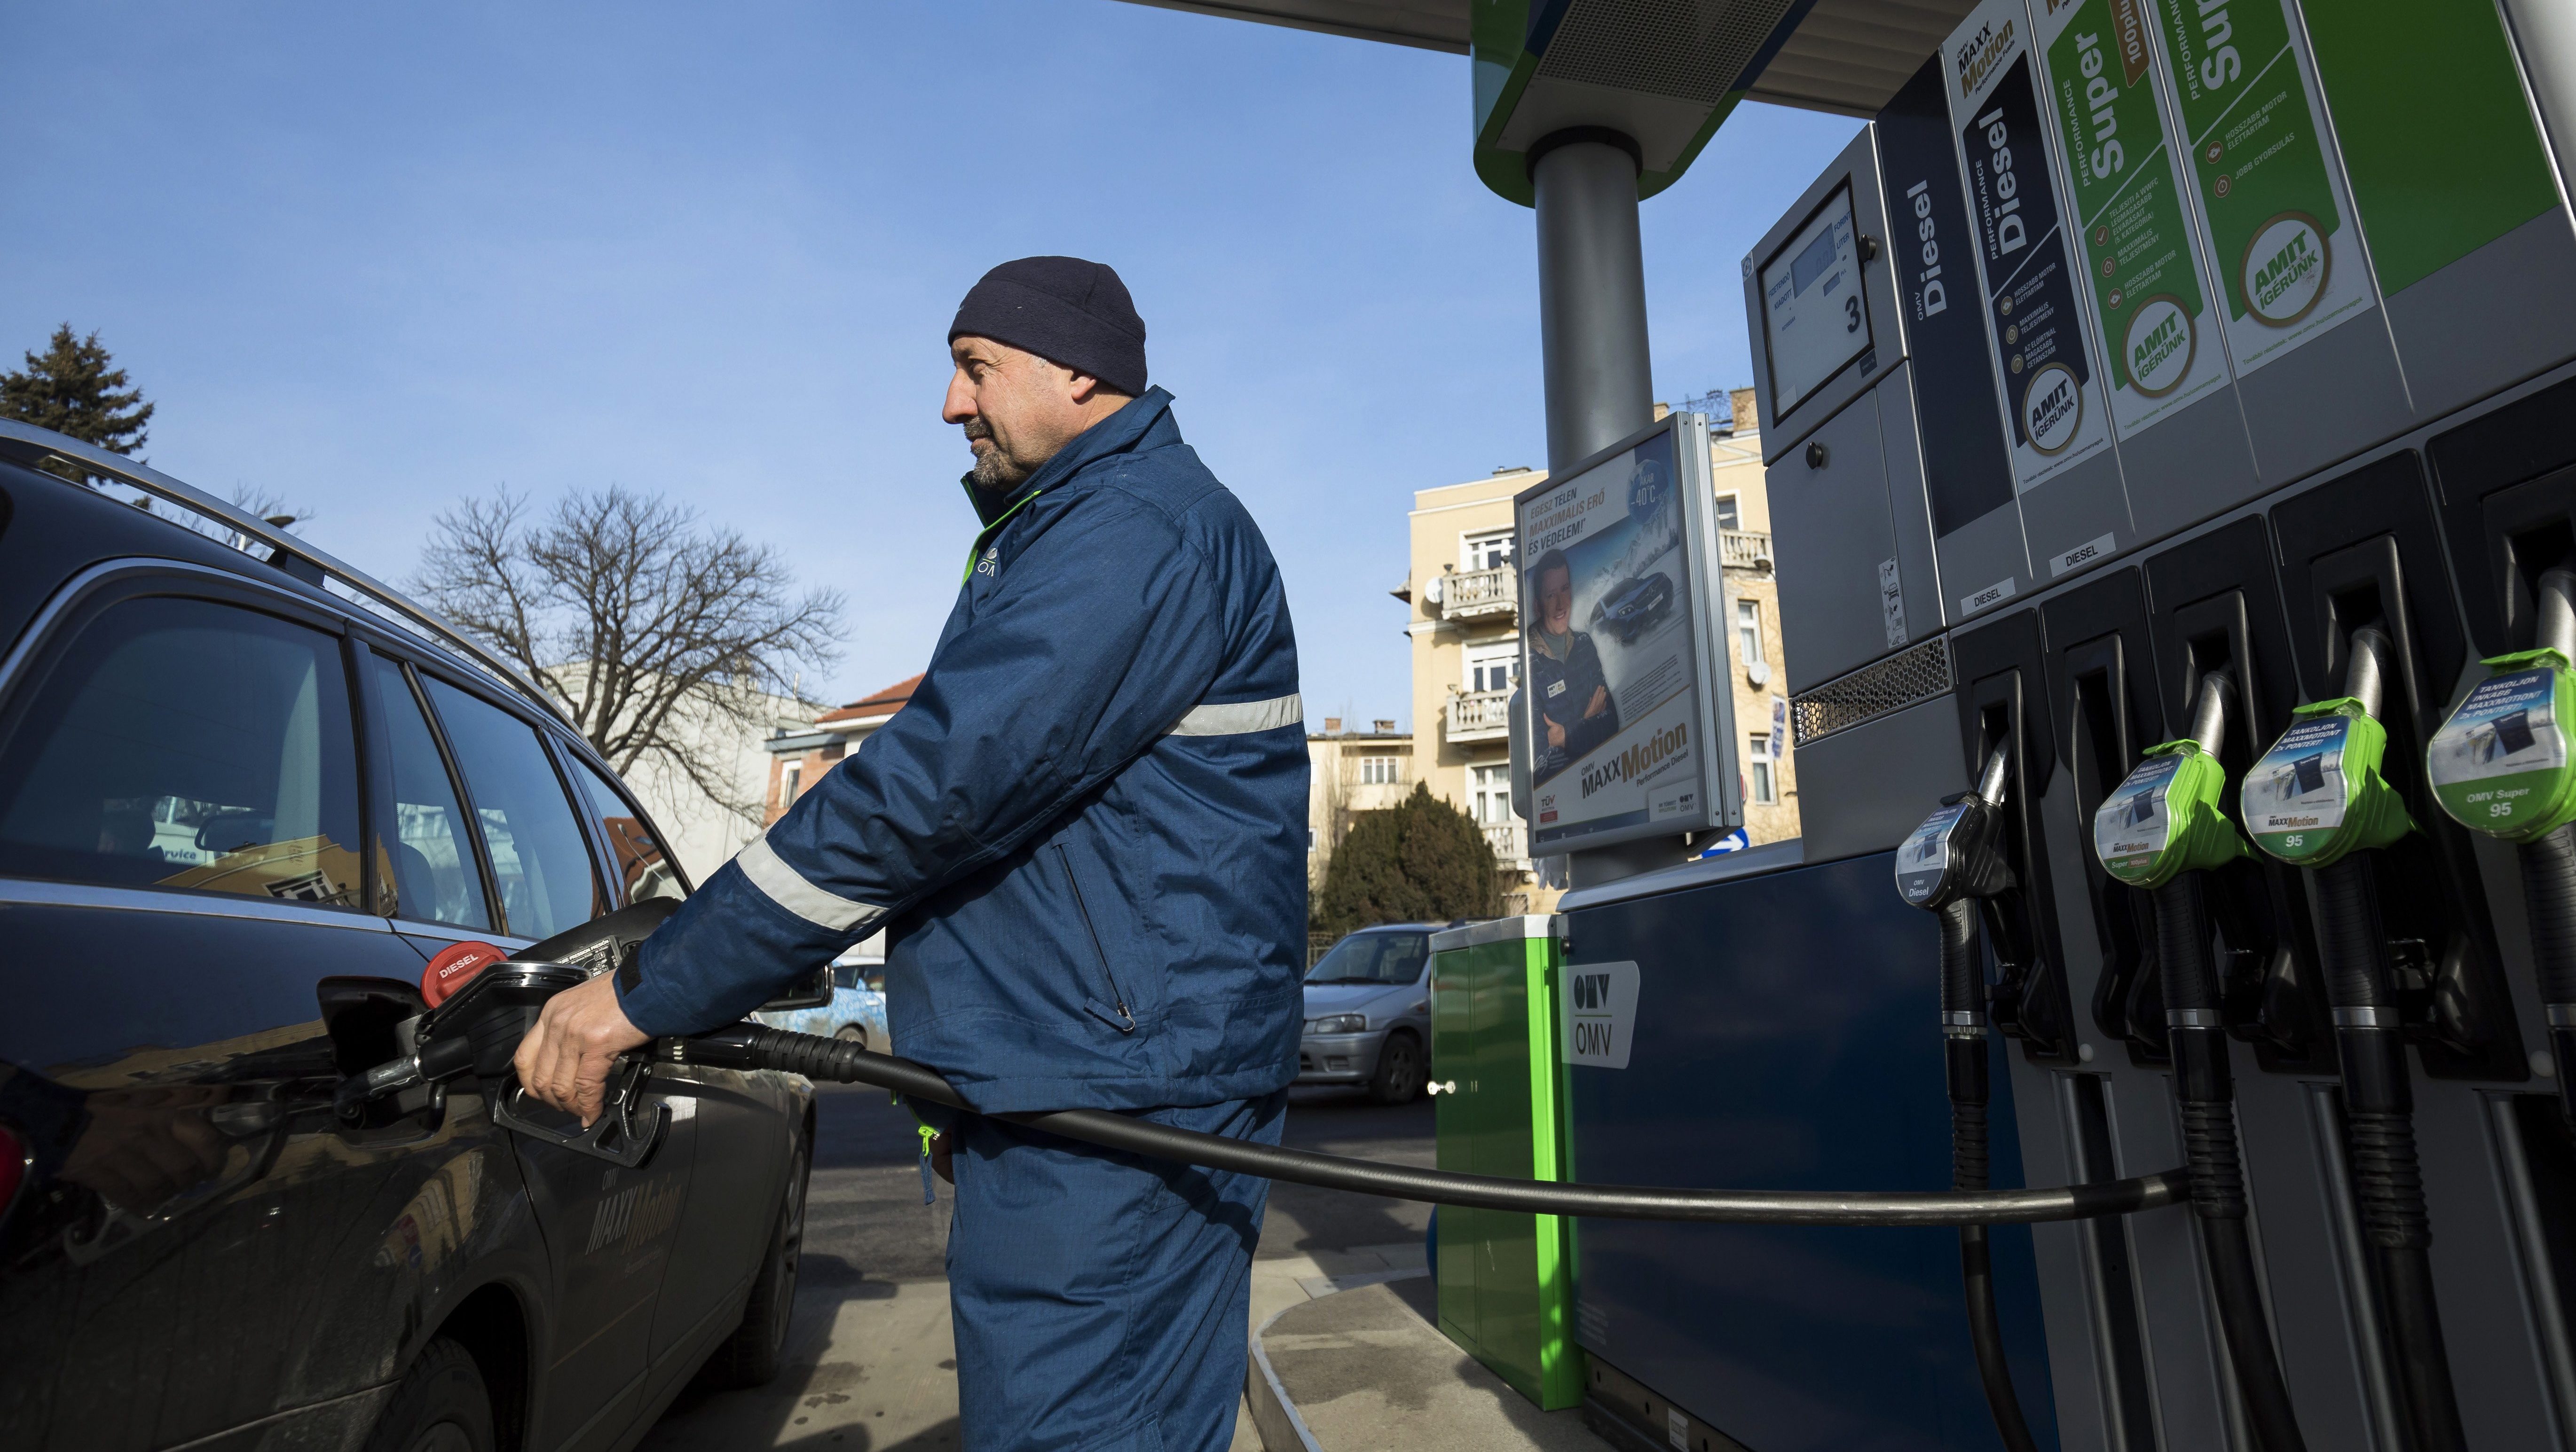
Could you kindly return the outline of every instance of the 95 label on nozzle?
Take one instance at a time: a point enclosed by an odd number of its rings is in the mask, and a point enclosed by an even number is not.
[[[2169,843],[2171,827],[2166,790],[2186,757],[2170,755],[2147,758],[2118,786],[2095,813],[2094,832],[2097,857],[2112,875],[2125,879],[2151,874]]]
[[[2464,824],[2492,832],[2513,826],[2556,799],[2558,776],[2568,765],[2568,746],[2556,717],[2556,671],[2543,668],[2495,676],[2479,684],[2435,735],[2427,752],[2427,773],[2443,810]]]
[[[2326,716],[2292,725],[2248,773],[2240,798],[2246,828],[2269,854],[2295,862],[2327,849],[2345,818],[2350,793],[2343,766],[2351,723],[2347,716]]]
[[[1953,803],[1934,812],[1902,843],[1896,855],[1894,876],[1901,895],[1909,905],[1921,906],[1936,891],[1949,867],[1949,839],[1965,812],[1965,803]]]

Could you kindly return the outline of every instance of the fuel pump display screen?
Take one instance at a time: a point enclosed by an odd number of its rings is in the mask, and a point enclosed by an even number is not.
[[[1832,191],[1809,219],[1760,268],[1766,347],[1775,417],[1784,418],[1825,384],[1873,348],[1862,284],[1851,189],[1848,182]]]

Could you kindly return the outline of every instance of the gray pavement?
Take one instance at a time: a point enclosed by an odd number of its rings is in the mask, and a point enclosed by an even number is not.
[[[922,1205],[913,1122],[880,1091],[856,1086],[821,1086],[805,1255],[786,1371],[769,1387],[734,1393],[685,1392],[640,1445],[651,1452],[715,1452],[770,1447],[820,1452],[936,1452],[957,1446],[957,1395],[944,1263],[949,1207],[947,1186],[934,1207]],[[1274,1187],[1253,1272],[1251,1326],[1322,1291],[1416,1268],[1430,1207],[1289,1185]],[[1428,1099],[1394,1109],[1373,1106],[1354,1090],[1293,1090],[1285,1140],[1291,1145],[1426,1167],[1433,1163],[1433,1111]],[[1245,1416],[1234,1439],[1237,1452],[1259,1452],[1260,1440]]]

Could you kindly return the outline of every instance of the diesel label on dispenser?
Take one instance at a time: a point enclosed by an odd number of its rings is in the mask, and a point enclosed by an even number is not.
[[[2070,259],[2039,101],[2026,12],[2018,0],[1989,0],[1969,16],[1945,46],[1950,78],[1949,102],[1958,141],[1989,330],[2010,420],[2015,480],[2023,493],[2110,445]]]

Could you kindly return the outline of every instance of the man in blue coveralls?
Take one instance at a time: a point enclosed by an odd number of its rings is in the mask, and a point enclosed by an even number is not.
[[[611,1058],[648,1040],[728,1024],[882,925],[888,929],[887,991],[894,1042],[988,1112],[1103,1108],[1174,1126],[1276,1144],[1297,1055],[1306,901],[1304,850],[1308,771],[1293,635],[1279,574],[1258,527],[1182,440],[1165,391],[1147,386],[1144,326],[1114,270],[1082,259],[1038,256],[997,266],[966,295],[948,335],[954,368],[943,416],[964,429],[976,461],[964,484],[983,526],[967,556],[961,592],[911,702],[696,892],[643,946],[629,983],[602,976],[554,998],[518,1053],[520,1077],[541,1100],[595,1118]],[[1246,1363],[1249,1265],[1266,1205],[1266,1181],[1103,1151],[972,1114],[946,1123],[956,1190],[949,1258],[965,1446],[1168,1452],[1228,1446]]]

